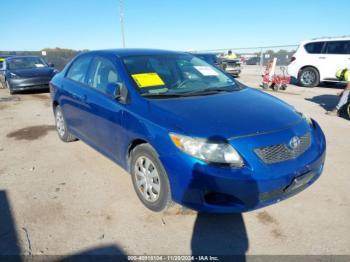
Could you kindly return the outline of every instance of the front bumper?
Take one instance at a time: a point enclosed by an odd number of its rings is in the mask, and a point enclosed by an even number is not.
[[[23,78],[13,78],[9,79],[9,82],[10,88],[14,91],[35,90],[38,89],[45,89],[49,88],[49,83],[52,77],[48,77],[43,77]]]
[[[228,68],[226,68],[225,71],[230,74],[233,75],[239,75],[241,73],[241,69],[237,68],[239,69],[232,68],[234,69]]]
[[[247,141],[270,139],[275,136],[281,136],[281,133],[289,133],[285,131],[282,131],[271,134],[263,135],[257,139],[252,137],[248,138],[237,139],[235,146],[239,151],[247,164],[242,168],[237,168],[208,164],[179,152],[175,154],[161,157],[161,160],[166,170],[169,177],[172,193],[173,200],[187,207],[203,212],[229,213],[249,211],[275,203],[292,196],[308,187],[319,178],[322,172],[326,153],[326,145],[325,138],[319,126],[315,122],[315,127],[312,134],[312,143],[309,149],[296,159],[274,164],[265,164],[256,156],[250,155],[246,152],[250,151]],[[297,177],[300,180],[304,177],[308,178],[299,186],[294,186]],[[299,127],[295,132],[303,132],[303,127]]]

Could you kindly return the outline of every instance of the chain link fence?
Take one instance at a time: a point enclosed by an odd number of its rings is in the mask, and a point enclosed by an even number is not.
[[[274,46],[254,47],[232,48],[219,49],[205,50],[197,50],[193,52],[198,53],[214,53],[218,56],[226,55],[229,50],[236,54],[240,60],[242,64],[242,73],[247,74],[261,75],[264,71],[265,67],[269,61],[271,61],[275,58],[277,59],[277,63],[276,72],[281,73],[280,67],[285,67],[289,65],[290,60],[297,49],[299,45],[284,45],[282,46]]]
[[[264,70],[264,68],[268,62],[277,57],[277,72],[281,66],[287,66],[291,58],[298,47],[298,45],[285,45],[283,46],[274,46],[254,47],[232,48],[205,50],[197,50],[191,52],[206,53],[216,53],[218,56],[226,54],[230,50],[238,56],[242,63],[242,69],[245,74],[261,74]],[[65,65],[76,55],[82,51],[78,51],[67,49],[61,49],[58,48],[46,50],[46,55],[42,56],[42,52],[43,51],[0,51],[0,55],[36,55],[41,56],[48,62],[53,63],[58,70],[62,70]]]

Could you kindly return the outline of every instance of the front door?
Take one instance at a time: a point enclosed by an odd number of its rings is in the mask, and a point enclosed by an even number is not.
[[[89,142],[100,151],[114,160],[120,160],[120,141],[125,139],[126,133],[122,126],[122,118],[125,105],[117,101],[110,93],[111,87],[116,86],[120,80],[117,68],[113,57],[100,55],[96,55],[93,59],[87,75],[87,85],[90,87],[86,94],[86,104],[87,112],[84,125],[88,129],[89,137]]]

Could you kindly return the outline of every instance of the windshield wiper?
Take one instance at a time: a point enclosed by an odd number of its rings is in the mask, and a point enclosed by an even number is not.
[[[208,88],[204,89],[183,93],[182,92],[183,96],[187,96],[204,95],[208,95],[215,94],[223,92],[230,92],[239,90],[240,89],[228,88]]]

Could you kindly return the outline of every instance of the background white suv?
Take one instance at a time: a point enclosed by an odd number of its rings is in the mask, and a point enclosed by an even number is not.
[[[299,84],[305,87],[313,87],[318,86],[320,82],[336,82],[338,81],[335,76],[337,70],[340,69],[350,68],[350,37],[343,37],[339,38],[328,38],[316,39],[302,42],[295,54],[294,54],[288,67],[288,73],[294,78],[298,80]]]

